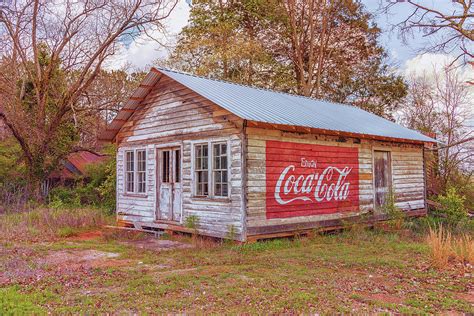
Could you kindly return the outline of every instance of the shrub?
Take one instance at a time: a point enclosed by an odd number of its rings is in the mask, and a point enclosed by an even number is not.
[[[464,205],[465,201],[465,197],[458,194],[455,188],[451,186],[447,191],[445,195],[439,195],[436,200],[440,203],[441,207],[438,212],[446,219],[446,223],[451,226],[454,226],[463,221],[467,219],[468,215],[467,211]]]
[[[54,188],[50,190],[49,195],[49,199],[50,201],[49,206],[56,209],[64,207],[79,207],[80,205],[77,193],[74,189],[60,186]]]
[[[400,208],[395,205],[395,200],[396,202],[395,196],[392,190],[390,190],[387,195],[386,199],[383,206],[382,207],[382,212],[387,215],[390,219],[389,221],[390,225],[396,229],[400,229],[403,225],[406,216],[404,212]]]
[[[190,229],[197,230],[199,223],[199,217],[195,215],[189,215],[191,216],[187,216],[185,220],[185,227],[189,228]]]

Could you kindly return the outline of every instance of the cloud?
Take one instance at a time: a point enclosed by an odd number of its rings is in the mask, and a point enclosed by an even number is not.
[[[426,54],[420,54],[412,58],[407,60],[404,65],[400,70],[400,72],[405,78],[409,78],[413,76],[423,76],[432,77],[437,72],[450,65],[456,57],[446,54],[424,53]],[[466,81],[474,79],[474,67],[470,65],[461,65],[458,63],[454,65],[459,67],[456,70]]]
[[[165,21],[166,35],[160,30],[155,30],[149,31],[150,35],[156,40],[150,39],[149,35],[143,34],[127,45],[123,45],[117,54],[110,59],[106,65],[106,69],[120,69],[128,66],[135,70],[142,70],[150,68],[155,60],[166,57],[169,53],[167,48],[162,45],[170,46],[174,44],[176,36],[188,22],[190,10],[189,6],[185,0],[179,0],[178,4]]]

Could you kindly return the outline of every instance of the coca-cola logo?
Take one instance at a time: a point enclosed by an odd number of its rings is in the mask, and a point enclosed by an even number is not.
[[[297,200],[309,201],[313,200],[317,202],[336,200],[346,200],[349,193],[350,182],[345,181],[352,168],[346,167],[342,170],[336,167],[327,167],[323,172],[306,175],[298,175],[295,171],[295,165],[289,165],[282,172],[276,184],[274,196],[277,202],[282,205],[290,203]],[[289,195],[297,196],[292,198],[287,199]]]
[[[267,141],[266,167],[267,185],[267,218],[277,218],[312,215],[348,210],[358,206],[358,152],[356,148],[344,148],[333,146],[312,145],[283,142]]]

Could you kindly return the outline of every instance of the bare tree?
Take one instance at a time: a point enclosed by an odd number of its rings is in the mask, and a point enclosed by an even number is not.
[[[446,186],[452,178],[453,174],[459,169],[471,175],[474,165],[474,151],[472,151],[474,131],[472,124],[472,100],[473,96],[465,82],[458,72],[454,71],[451,67],[445,67],[442,72],[437,72],[435,78],[435,96],[439,103],[441,120],[439,129],[442,136],[441,140],[445,143],[442,148],[440,169],[441,168],[443,183]]]
[[[452,63],[461,58],[466,62],[474,57],[473,40],[474,42],[474,9],[472,0],[460,0],[442,1],[438,0],[433,2],[417,0],[395,1],[387,5],[383,0],[383,8],[388,11],[393,5],[409,5],[412,9],[411,13],[401,22],[396,25],[405,39],[415,31],[421,31],[424,37],[428,37],[432,40],[432,44],[424,50],[431,52],[439,52],[456,54],[456,58]],[[446,3],[450,4],[449,8],[443,9]]]
[[[426,133],[435,133],[439,131],[440,119],[439,110],[433,91],[433,81],[425,73],[421,76],[411,75],[408,79],[408,89],[409,93],[406,99],[405,107],[404,105],[401,110],[402,122],[407,127]]]
[[[81,108],[89,108],[94,110],[85,115],[76,116],[75,124],[79,129],[80,138],[78,145],[85,148],[98,149],[102,144],[98,138],[100,133],[112,120],[122,107],[124,103],[145,76],[145,72],[129,72],[122,70],[101,70],[92,84],[84,93],[79,102]]]
[[[27,167],[30,189],[38,197],[41,182],[63,157],[73,150],[77,139],[73,134],[71,123],[79,116],[86,116],[95,109],[90,107],[90,102],[80,102],[98,75],[105,61],[121,49],[124,41],[154,29],[162,29],[162,22],[176,5],[177,0],[13,0],[8,7],[0,9],[0,93],[0,118],[9,129],[21,147]]]
[[[470,181],[474,168],[474,132],[472,124],[473,115],[471,101],[473,97],[471,88],[460,74],[459,69],[452,66],[446,66],[440,71],[435,71],[433,76],[424,75],[419,77],[413,76],[409,79],[409,95],[405,106],[402,112],[402,120],[408,127],[435,134],[442,143],[439,147],[439,166],[441,187],[445,188],[450,184],[461,174]]]

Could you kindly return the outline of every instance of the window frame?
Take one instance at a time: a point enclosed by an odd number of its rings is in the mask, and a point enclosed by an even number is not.
[[[146,197],[148,192],[147,184],[148,166],[148,153],[146,148],[137,148],[133,149],[125,149],[124,152],[124,195]],[[133,153],[133,191],[128,191],[127,174],[131,171],[128,171],[128,161],[127,159],[128,153]],[[139,162],[138,160],[139,152],[144,152],[144,171],[139,171]],[[139,173],[144,173],[144,191],[142,192],[139,191]]]
[[[205,199],[228,200],[231,195],[231,154],[230,139],[219,139],[201,140],[193,141],[191,147],[192,151],[192,165],[191,163],[192,171],[192,198]],[[214,188],[214,144],[226,144],[227,172],[227,196],[221,196],[215,195]],[[197,195],[196,162],[196,146],[201,145],[208,145],[208,195]]]

